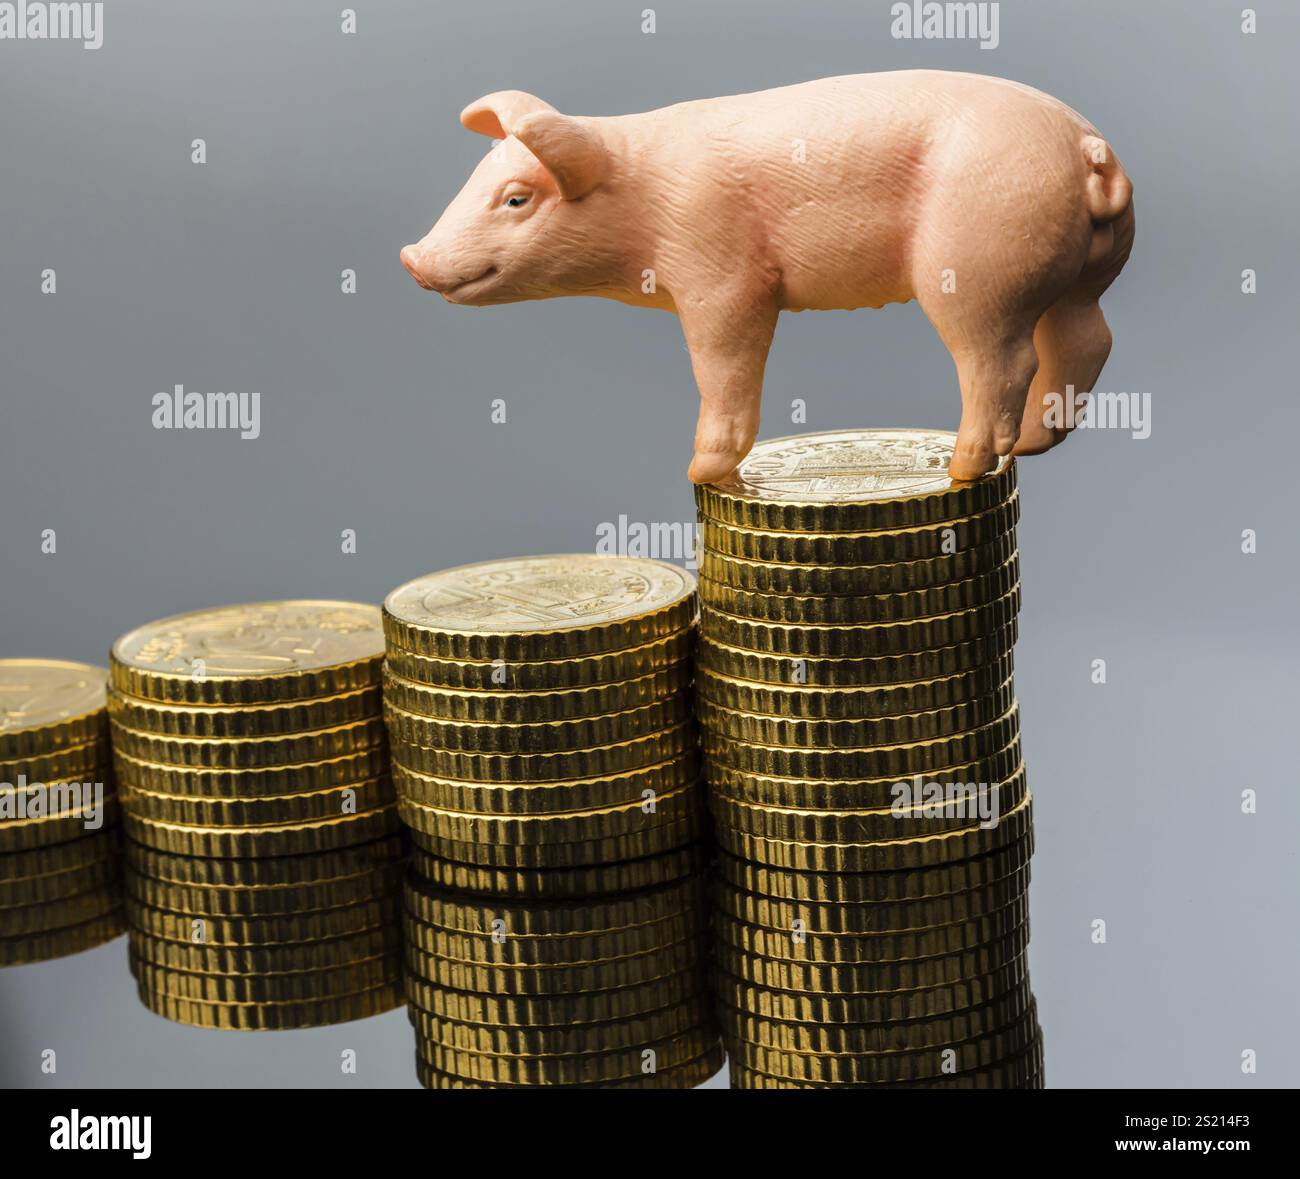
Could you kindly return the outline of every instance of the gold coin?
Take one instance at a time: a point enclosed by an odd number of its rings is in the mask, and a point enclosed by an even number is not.
[[[1019,582],[1019,556],[1015,556],[992,572],[944,585],[893,594],[801,596],[751,593],[703,578],[699,579],[702,605],[724,616],[733,616],[761,623],[818,626],[852,626],[913,621],[962,612],[985,605],[1009,593]]]
[[[246,799],[324,790],[384,776],[388,773],[387,748],[382,744],[333,758],[300,764],[242,769],[224,769],[168,765],[129,756],[120,749],[115,750],[114,757],[117,778],[124,785],[134,785],[164,793],[192,798],[214,799]]]
[[[792,930],[771,930],[737,921],[726,914],[718,914],[714,934],[720,942],[746,954],[777,960],[822,964],[881,964],[949,956],[999,941],[1028,923],[1028,899],[1023,897],[987,915],[947,925],[903,932],[843,935]]]
[[[169,617],[129,632],[115,642],[109,659],[112,686],[129,696],[173,704],[245,705],[307,699],[343,694],[378,683],[384,645],[379,608],[366,604],[326,601],[278,601],[228,606]]]
[[[668,761],[625,772],[598,777],[538,783],[483,783],[435,777],[395,764],[392,772],[398,794],[414,804],[481,815],[536,815],[595,810],[654,797],[700,780],[701,762],[697,751],[692,749]]]
[[[317,791],[243,799],[217,799],[195,798],[158,792],[123,784],[120,796],[129,813],[141,817],[189,826],[234,827],[278,826],[312,822],[366,811],[395,804],[396,799],[391,780],[385,777]]]
[[[85,779],[86,775],[104,766],[109,759],[109,745],[106,731],[104,737],[83,745],[72,746],[46,754],[35,755],[12,762],[0,764],[0,793],[9,792],[18,785],[20,775],[29,783],[53,783]]]
[[[664,701],[688,690],[691,683],[691,664],[686,660],[635,678],[571,689],[522,691],[457,690],[434,687],[404,678],[386,666],[384,676],[385,700],[402,712],[461,723],[538,724],[619,713]]]
[[[341,726],[377,716],[380,712],[381,690],[377,684],[343,694],[309,700],[238,706],[189,706],[166,704],[126,696],[115,690],[108,694],[108,714],[127,728],[163,736],[191,738],[249,738],[279,736]]]
[[[289,854],[264,858],[216,858],[169,852],[131,840],[125,842],[126,863],[137,874],[167,883],[238,889],[243,890],[328,883],[400,867],[407,854],[403,835],[395,833],[370,841],[363,841],[304,855]]]
[[[682,755],[696,747],[697,735],[692,721],[665,730],[594,748],[563,752],[528,754],[467,753],[405,743],[394,743],[391,753],[395,763],[429,776],[484,782],[547,782],[604,777],[654,765]]]
[[[556,720],[543,723],[513,723],[446,721],[405,712],[388,701],[384,706],[384,716],[392,742],[474,753],[532,754],[574,751],[628,740],[684,723],[690,716],[690,696],[685,692],[678,692],[668,698],[622,712],[598,716]]]
[[[1005,502],[980,513],[934,525],[910,529],[827,533],[780,532],[736,528],[704,518],[699,524],[702,548],[745,560],[790,565],[850,566],[898,564],[933,559],[982,546],[1014,532],[1019,514],[1019,501],[1017,492]]]
[[[1010,456],[1000,457],[991,473],[974,482],[953,482],[947,474],[957,436],[947,431],[912,429],[859,429],[800,435],[759,441],[731,475],[720,482],[695,488],[700,514],[741,527],[814,532],[849,531],[915,526],[970,515],[1006,500],[1016,488],[1016,467]]]
[[[787,932],[797,929],[842,935],[904,932],[952,924],[986,915],[1026,896],[1030,877],[1028,865],[1009,876],[969,891],[896,902],[825,902],[793,901],[750,893],[720,881],[714,893],[720,913],[749,925]]]
[[[695,936],[677,943],[636,954],[579,964],[553,966],[486,964],[453,959],[425,952],[414,946],[407,945],[405,960],[407,972],[428,983],[460,991],[507,996],[556,996],[612,990],[647,984],[674,976],[684,971],[701,969],[709,956],[705,939]]]
[[[700,1086],[721,1069],[725,1060],[722,1044],[718,1042],[710,1046],[708,1051],[691,1061],[624,1080],[596,1082],[591,1084],[564,1086],[547,1085],[546,1088],[587,1089],[686,1090]],[[417,1077],[421,1085],[429,1089],[449,1090],[480,1089],[527,1089],[537,1087],[529,1084],[514,1084],[499,1082],[482,1082],[445,1073],[429,1064],[417,1055],[416,1064]]]
[[[735,678],[701,668],[695,685],[700,699],[724,708],[792,719],[837,721],[889,717],[947,709],[992,692],[1013,675],[1013,659],[1010,654],[960,674],[905,684],[874,686],[860,688],[773,684]]]
[[[875,994],[822,994],[793,992],[759,986],[719,971],[714,980],[721,1006],[787,1024],[835,1025],[891,1022],[940,1017],[990,1002],[1028,982],[1027,962],[1021,958],[998,970],[942,986]]]
[[[699,575],[714,585],[728,586],[747,593],[809,597],[842,596],[868,596],[910,593],[937,586],[948,585],[995,572],[1017,554],[1016,536],[1012,530],[980,545],[922,559],[870,564],[806,564],[751,560],[704,548],[700,555]]]
[[[902,1082],[870,1082],[860,1083],[805,1082],[770,1076],[732,1062],[730,1069],[732,1088],[770,1088],[831,1089],[861,1088],[872,1089],[1042,1089],[1042,1037],[1040,1032],[1030,1047],[1004,1061],[954,1074]]]
[[[812,749],[738,742],[707,727],[701,732],[705,754],[726,766],[751,774],[819,780],[879,778],[894,775],[927,774],[935,770],[984,757],[1005,747],[1019,732],[1018,704],[989,724],[958,733],[919,742],[838,749]]]
[[[453,568],[426,575],[393,590],[384,602],[384,627],[390,646],[438,659],[535,661],[588,655],[641,645],[687,627],[696,613],[695,580],[690,573],[667,563],[643,559],[587,554],[566,554],[542,557],[506,559]]]
[[[25,822],[92,809],[99,799],[116,797],[116,785],[110,767],[98,763],[73,779],[47,782],[20,775],[15,783],[0,782],[0,830],[6,825],[20,825]]]
[[[105,827],[76,839],[49,846],[39,846],[26,850],[8,852],[0,856],[0,886],[12,885],[20,888],[33,879],[64,874],[71,871],[85,869],[109,861],[117,861],[120,856],[119,831],[111,827]]]
[[[216,1004],[292,1004],[338,997],[392,984],[400,991],[401,955],[390,954],[323,970],[305,970],[280,974],[221,975],[179,970],[145,961],[136,954],[137,935],[130,943],[130,968],[135,982],[152,993]]]
[[[786,841],[850,845],[876,843],[893,846],[896,841],[939,834],[950,834],[995,824],[1025,800],[1028,790],[1023,762],[1010,777],[996,782],[972,782],[960,784],[925,802],[924,783],[904,783],[896,804],[876,809],[832,810],[780,807],[733,798],[715,791],[709,802],[718,824],[756,837]]]
[[[128,813],[123,818],[123,830],[131,840],[173,854],[204,857],[278,857],[327,851],[371,841],[399,830],[400,822],[395,807],[386,806],[366,812],[303,824],[246,828],[219,828],[168,823]]]
[[[430,807],[402,797],[400,801],[404,821],[415,830],[427,835],[457,843],[476,843],[497,847],[505,845],[535,846],[596,841],[635,836],[643,831],[700,816],[705,803],[703,790],[695,783],[688,783],[663,793],[600,809],[549,815],[508,816],[475,814]]]
[[[713,955],[717,968],[743,980],[777,990],[836,996],[901,992],[950,985],[981,975],[990,974],[1024,958],[1029,940],[1029,927],[1027,922],[1002,940],[944,956],[885,962],[822,963],[763,957],[741,950],[724,941],[715,941]]]
[[[101,805],[85,805],[62,811],[53,815],[0,821],[0,853],[24,852],[78,840],[95,831],[115,827],[121,819],[119,802],[115,794],[104,794]]]
[[[736,771],[713,760],[706,765],[706,778],[715,793],[744,802],[781,808],[836,811],[880,809],[893,806],[896,802],[954,800],[970,795],[968,784],[991,783],[1005,782],[1023,760],[1018,734],[1001,749],[956,766],[926,771],[918,782],[916,775],[902,780],[896,775],[873,779],[828,780],[795,779]]]
[[[399,809],[411,830],[411,837],[416,846],[440,858],[486,867],[505,869],[518,868],[537,869],[576,868],[610,864],[618,861],[648,858],[699,841],[707,827],[707,818],[702,799],[699,806],[686,811],[685,817],[672,822],[660,822],[620,836],[564,843],[546,843],[535,845],[492,845],[450,840],[422,832],[412,824],[421,817],[412,814],[407,804],[399,801]]]
[[[426,924],[449,930],[482,935],[498,934],[515,938],[548,937],[588,934],[637,926],[691,909],[703,909],[705,902],[703,878],[693,877],[672,884],[621,895],[598,896],[591,899],[523,904],[499,898],[455,893],[411,879],[404,890],[406,911]]]
[[[338,938],[386,926],[397,927],[401,905],[395,891],[383,899],[327,909],[272,916],[243,917],[199,916],[175,913],[127,899],[125,911],[128,923],[135,930],[157,940],[227,947],[264,946]]]
[[[740,1040],[782,1052],[842,1055],[875,1055],[914,1051],[936,1047],[956,1047],[984,1035],[991,1034],[1025,1016],[1032,998],[1027,982],[983,1005],[919,1020],[830,1025],[789,1024],[749,1014],[722,1004],[718,1016],[726,1038]]]
[[[118,937],[125,929],[121,910],[117,909],[79,924],[15,937],[0,937],[0,967],[41,962],[88,950]]]
[[[723,853],[718,861],[720,879],[744,890],[799,903],[894,903],[965,892],[999,883],[1028,864],[1032,854],[1032,826],[1022,837],[991,853],[956,863],[941,864],[918,870],[848,873],[832,871],[813,872],[769,867]]]
[[[190,921],[206,918],[252,921],[256,920],[307,917],[334,909],[351,908],[373,902],[392,904],[400,894],[402,870],[399,864],[357,876],[295,885],[250,887],[180,884],[154,880],[129,871],[126,875],[126,892],[131,901]]]
[[[717,1037],[716,1030],[706,1025],[667,1038],[610,1052],[551,1056],[516,1056],[466,1052],[418,1040],[418,1052],[427,1063],[443,1072],[478,1080],[531,1084],[561,1085],[628,1080],[644,1076],[650,1063],[657,1069],[667,1069],[697,1058],[709,1050]]]
[[[411,1010],[411,1020],[418,1038],[436,1044],[442,1049],[509,1057],[545,1057],[599,1054],[642,1045],[685,1033],[708,1022],[710,1014],[703,1002],[694,1000],[602,1024],[567,1026],[498,1026],[454,1021],[416,1009]]]
[[[0,659],[0,764],[102,741],[105,735],[104,720],[106,670],[86,664],[36,659]]]
[[[1035,1004],[1031,1000],[1028,1011],[1014,1022],[957,1045],[938,1046],[914,1051],[865,1054],[798,1053],[773,1049],[743,1040],[734,1040],[728,1045],[740,1063],[768,1074],[803,1081],[843,1083],[892,1082],[942,1078],[958,1070],[981,1069],[1006,1057],[1027,1050],[1038,1033]]]
[[[131,956],[139,962],[173,971],[242,979],[246,976],[262,977],[269,985],[272,978],[289,975],[289,985],[304,982],[299,976],[325,974],[343,976],[343,969],[401,954],[401,932],[394,925],[364,930],[358,933],[308,942],[250,946],[232,946],[170,941],[144,934],[135,928],[128,931]],[[283,998],[312,997],[310,991],[302,995],[286,993]],[[329,993],[321,989],[316,994]]]
[[[385,739],[382,719],[377,715],[366,720],[306,733],[250,738],[186,738],[163,736],[127,727],[115,719],[111,723],[113,749],[131,758],[183,767],[218,769],[247,769],[294,765],[343,757],[382,745]]]
[[[388,650],[385,667],[401,678],[438,689],[499,692],[513,690],[520,692],[577,689],[614,684],[683,665],[694,650],[695,631],[692,625],[645,644],[623,650],[582,657],[539,661],[463,661],[436,659],[394,648]]]
[[[1020,601],[1019,586],[988,604],[958,613],[908,621],[855,626],[785,625],[737,618],[705,607],[701,614],[701,632],[734,647],[792,657],[837,658],[875,658],[885,655],[907,654],[952,646],[1002,629],[1018,616]]]
[[[431,984],[409,973],[404,980],[406,996],[410,1004],[429,1014],[466,1023],[479,1023],[509,1026],[547,1026],[596,1024],[619,1020],[687,1002],[707,1002],[709,996],[707,979],[702,964],[699,969],[682,971],[648,983],[610,990],[582,992],[552,996],[500,996],[453,990]]]
[[[464,963],[513,967],[539,967],[582,966],[619,959],[678,944],[688,938],[702,936],[708,923],[707,911],[702,908],[685,910],[639,925],[587,934],[575,934],[542,938],[513,938],[438,929],[408,917],[403,921],[408,953],[417,950],[425,954]]]
[[[977,669],[1010,655],[1017,637],[1017,623],[1014,619],[1007,625],[990,634],[981,635],[953,646],[889,656],[857,658],[824,658],[794,657],[746,650],[703,634],[700,638],[699,653],[701,675],[713,672],[734,678],[793,687],[859,688],[903,685],[917,681],[941,678]]]
[[[764,745],[818,748],[857,748],[879,745],[909,744],[948,736],[992,723],[1009,709],[1015,700],[1014,682],[1009,678],[996,688],[946,708],[897,716],[840,720],[810,720],[734,710],[702,699],[697,702],[697,714],[701,725],[731,739]]]
[[[995,827],[973,827],[910,838],[866,843],[800,843],[748,834],[728,825],[734,821],[735,808],[723,804],[715,810],[718,843],[726,850],[743,858],[793,870],[867,872],[915,869],[975,857],[1005,846],[1024,836],[1032,820],[1032,795],[1027,792],[1023,800],[1001,817]]]
[[[357,993],[324,999],[285,1003],[223,1003],[198,1001],[155,992],[142,985],[139,990],[141,1001],[148,1009],[173,1021],[197,1027],[242,1031],[275,1030],[332,1025],[373,1016],[402,1005],[400,988],[394,981]]]
[[[117,856],[107,854],[80,866],[61,871],[26,877],[0,878],[0,929],[9,929],[10,910],[33,908],[64,900],[86,892],[121,892],[121,866]]]
[[[0,911],[0,925],[6,938],[25,937],[42,934],[85,923],[121,911],[122,898],[118,889],[98,887],[69,896]]]
[[[696,874],[704,868],[713,852],[697,842],[659,854],[629,861],[554,869],[500,868],[462,863],[431,855],[418,846],[412,852],[412,870],[415,877],[436,885],[462,892],[473,892],[509,898],[552,900],[582,898],[653,887]]]

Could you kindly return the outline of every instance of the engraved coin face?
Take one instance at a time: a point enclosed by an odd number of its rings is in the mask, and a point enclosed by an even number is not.
[[[157,672],[190,674],[199,666],[207,677],[248,677],[281,675],[321,669],[382,656],[384,646],[380,610],[375,605],[325,601],[283,601],[230,606],[167,618],[130,631],[113,645],[113,659],[127,667]]]
[[[103,709],[106,703],[105,692],[106,670],[86,664],[38,659],[0,659],[0,734],[54,724]]]
[[[446,570],[420,578],[394,590],[385,603],[387,611],[402,622],[437,630],[499,633],[561,630],[614,623],[659,611],[689,596],[696,586],[692,575],[674,566],[645,559],[589,554],[564,555],[500,560]]]
[[[921,429],[874,429],[838,431],[767,440],[757,443],[733,475],[715,485],[730,495],[780,502],[830,503],[891,499],[931,494],[964,485],[952,482],[947,473],[956,438],[953,432]],[[994,473],[1000,473],[1011,460],[1003,456]]]

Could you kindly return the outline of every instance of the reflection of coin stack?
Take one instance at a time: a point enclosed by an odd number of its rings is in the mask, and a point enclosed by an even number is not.
[[[0,659],[0,966],[35,962],[89,949],[123,933],[118,807],[111,774],[105,710],[104,670],[83,664],[31,659]]]
[[[1041,1042],[1026,966],[1030,810],[1011,673],[1018,600],[1015,470],[1009,459],[977,484],[951,484],[946,475],[954,436],[935,431],[853,431],[762,442],[724,484],[697,489],[703,539],[698,693],[711,801],[721,849],[715,946],[719,1005],[736,1087],[867,1085],[935,1087],[1033,1087],[1041,1084]]]
[[[404,846],[389,778],[381,713],[382,631],[377,607],[335,602],[283,602],[221,608],[162,620],[131,632],[113,645],[109,702],[115,763],[123,798],[131,968],[145,1006],[169,1018],[195,1025],[250,1030],[322,1025],[376,1014],[400,1003],[399,895]]]
[[[499,561],[428,575],[395,590],[385,602],[385,704],[399,805],[416,843],[406,897],[407,987],[421,1082],[430,1087],[559,1085],[691,1087],[721,1068],[721,1048],[708,1006],[703,970],[707,916],[701,890],[705,813],[690,695],[696,597],[692,576],[660,562],[580,555]]]

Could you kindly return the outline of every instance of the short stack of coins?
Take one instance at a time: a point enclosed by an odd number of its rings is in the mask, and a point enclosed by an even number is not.
[[[105,706],[105,670],[84,664],[35,659],[0,659],[0,966],[38,962],[93,948],[123,933],[119,809],[113,783]]]
[[[405,913],[408,1002],[417,1042],[416,1071],[425,1087],[693,1087],[721,1068],[722,1053],[707,986],[706,813],[691,695],[697,596],[693,576],[667,563],[610,556],[568,555],[495,561],[431,574],[395,589],[385,602],[385,705],[399,805],[414,842]]]
[[[1042,1080],[1041,1037],[1027,971],[1027,893],[1033,829],[1011,672],[1020,584],[1015,532],[1019,503],[1012,459],[976,483],[954,483],[946,476],[956,436],[925,430],[860,430],[761,442],[727,481],[696,489],[701,531],[701,628],[697,686],[710,800],[719,846],[713,972],[734,1087],[1040,1087]]]
[[[144,1005],[169,1019],[203,1027],[264,1030],[326,1025],[376,1014],[401,1004],[400,892],[406,851],[392,788],[381,710],[382,629],[378,607],[345,602],[287,601],[222,607],[153,622],[120,638],[111,651],[108,703],[115,766],[123,803],[130,963]]]

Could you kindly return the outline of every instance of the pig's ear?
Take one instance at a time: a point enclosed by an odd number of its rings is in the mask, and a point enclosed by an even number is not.
[[[577,199],[594,189],[605,176],[607,168],[606,150],[597,132],[580,120],[549,110],[529,114],[511,128],[511,133],[533,153],[554,180],[562,197],[567,200]]]
[[[513,132],[514,126],[528,115],[538,112],[555,110],[550,105],[540,98],[522,91],[510,90],[494,92],[483,97],[466,107],[460,114],[460,121],[469,130],[497,139],[503,139]]]

